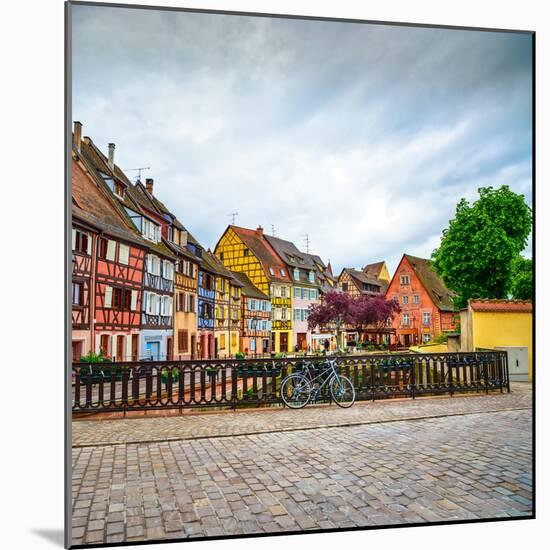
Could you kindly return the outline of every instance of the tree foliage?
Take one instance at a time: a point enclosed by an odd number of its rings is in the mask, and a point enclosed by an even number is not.
[[[455,304],[459,307],[465,307],[470,298],[506,298],[511,287],[513,263],[525,247],[532,227],[532,213],[523,196],[512,192],[506,185],[496,189],[489,187],[478,189],[479,197],[472,205],[464,198],[458,202],[454,219],[450,220],[449,225],[443,232],[440,246],[432,254],[434,270],[441,276],[447,287],[456,293]]]
[[[533,297],[533,283],[532,260],[518,256],[514,261],[512,267],[512,278],[510,292],[514,299],[525,300],[531,300]]]
[[[385,326],[388,320],[392,319],[400,310],[398,303],[394,300],[387,300],[382,296],[376,296],[362,295],[353,297],[343,292],[330,291],[325,295],[322,303],[312,305],[309,309],[308,320],[308,326],[310,330],[320,327],[335,326],[338,337],[343,326],[348,325],[359,331],[363,330],[368,327],[380,328]]]

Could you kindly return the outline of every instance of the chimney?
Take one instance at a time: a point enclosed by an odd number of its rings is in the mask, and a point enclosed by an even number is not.
[[[145,186],[148,193],[152,196],[153,194],[153,186],[154,182],[153,178],[146,178],[145,182]]]
[[[258,234],[263,236],[263,228],[260,224],[257,229],[256,230],[256,231]]]
[[[109,143],[108,146],[108,164],[111,170],[114,170],[114,156],[115,144],[113,143]]]
[[[82,135],[82,123],[78,121],[74,121],[73,132],[73,145],[77,150],[80,154]]]

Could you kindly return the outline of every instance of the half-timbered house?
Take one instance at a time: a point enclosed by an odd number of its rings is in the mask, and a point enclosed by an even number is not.
[[[351,296],[370,295],[381,295],[385,294],[388,283],[375,277],[375,276],[369,273],[351,268],[344,268],[338,278],[338,287],[341,291],[345,292]]]
[[[239,342],[240,351],[245,353],[248,357],[255,357],[268,355],[271,351],[270,347],[271,339],[271,303],[268,296],[255,287],[245,273],[233,272],[234,277],[242,284],[241,293],[240,335]]]
[[[130,255],[131,260],[142,268],[142,299],[139,307],[141,312],[138,358],[166,359],[171,357],[173,332],[172,313],[173,309],[174,273],[174,265],[175,257],[162,241],[162,219],[153,209],[149,210],[143,207],[144,202],[138,191],[114,161],[115,144],[110,143],[108,149],[108,156],[104,155],[89,137],[83,137],[78,152],[93,172],[101,190],[138,235],[145,246],[145,255],[139,262]],[[125,262],[127,255],[126,246],[120,247],[107,242],[103,245],[106,262],[116,263]],[[104,305],[102,309],[114,309],[108,305],[113,300],[122,307],[126,307],[126,299],[133,300],[129,296],[121,297],[119,291],[113,289],[114,299],[109,289],[105,288],[103,292],[99,290],[96,298],[103,300]]]
[[[203,258],[199,269],[198,284],[198,311],[197,326],[198,348],[198,357],[202,359],[210,359],[215,357],[214,327],[215,325],[215,305],[216,283],[216,271],[214,267],[210,265],[207,254],[203,251]]]
[[[292,279],[292,344],[294,351],[306,352],[312,350],[312,333],[307,323],[309,307],[319,302],[320,282],[318,268],[310,255],[302,252],[291,242],[280,238],[267,235],[267,240],[285,264]]]
[[[447,288],[442,280],[432,268],[430,260],[404,254],[389,285],[386,294],[386,299],[395,299],[399,304],[402,312],[393,319],[393,326],[396,330],[396,335],[399,345],[403,347],[429,342],[444,332],[456,330],[458,322],[458,314],[453,304],[453,295]]]
[[[271,350],[276,353],[292,352],[292,300],[291,295],[292,281],[287,268],[266,238],[261,226],[254,230],[231,225],[226,228],[215,248],[215,253],[229,270],[246,274],[253,284],[262,292],[270,296],[272,307],[271,315],[272,319]]]
[[[140,311],[142,298],[143,267],[146,244],[101,189],[101,180],[93,167],[81,152],[81,143],[76,140],[73,149],[72,179],[73,227],[73,302],[77,302],[77,316],[73,315],[73,358],[95,351],[115,360],[137,360],[139,356],[140,322]]]

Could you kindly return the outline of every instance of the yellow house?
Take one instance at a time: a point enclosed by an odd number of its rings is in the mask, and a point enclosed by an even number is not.
[[[261,226],[255,230],[229,225],[219,240],[215,248],[215,253],[228,270],[246,274],[255,287],[271,298],[272,310],[272,327],[270,352],[292,352],[292,282],[286,266],[265,237]]]
[[[531,301],[478,299],[469,301],[468,308],[461,310],[461,324],[460,351],[473,351],[480,349],[513,348],[526,348],[529,377],[532,381],[532,336],[533,332],[532,307]],[[509,352],[509,367],[511,375],[517,363],[510,365],[510,350]],[[518,368],[520,366],[518,358]]]

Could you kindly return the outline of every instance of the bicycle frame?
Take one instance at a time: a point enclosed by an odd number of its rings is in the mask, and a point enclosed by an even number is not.
[[[313,377],[310,372],[311,367],[315,368],[314,362],[308,361],[304,361],[302,368],[308,373],[304,374],[312,385],[319,379],[326,376],[325,380],[321,383],[320,383],[318,388],[313,388],[318,392],[320,392],[324,386],[328,383],[336,376],[339,376],[336,370],[336,366],[337,362],[336,359],[330,360],[326,359],[324,363],[325,367],[318,375]],[[328,371],[331,371],[329,376],[326,375]]]

